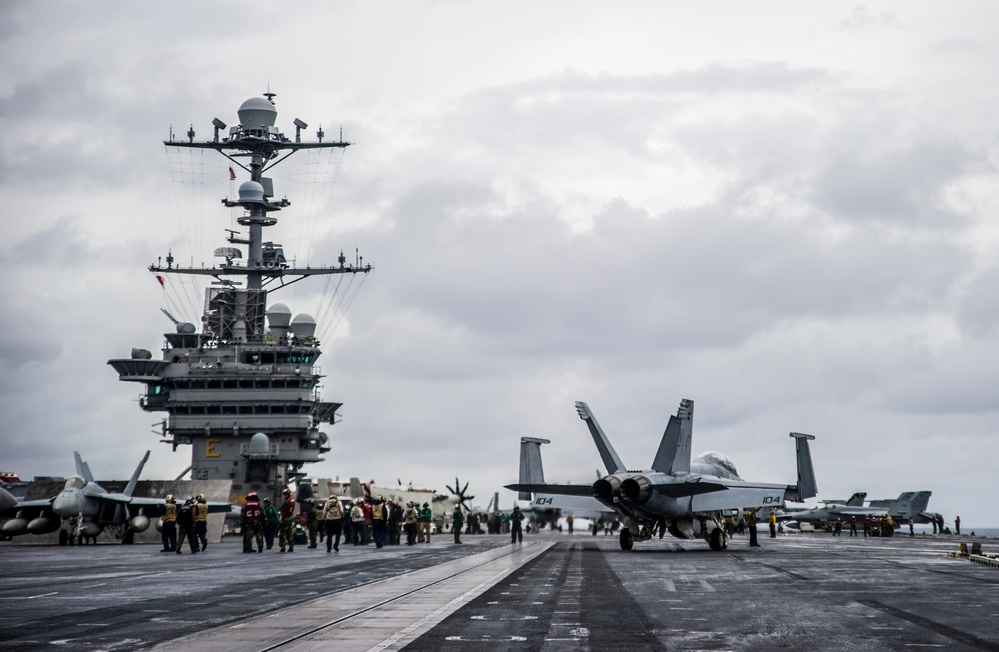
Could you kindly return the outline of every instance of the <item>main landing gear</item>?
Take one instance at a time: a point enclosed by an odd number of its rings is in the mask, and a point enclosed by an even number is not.
[[[633,546],[633,539],[629,527],[623,527],[620,533],[620,546],[622,550],[627,551],[632,550]]]
[[[728,539],[727,535],[723,529],[719,527],[715,527],[710,533],[708,539],[710,550],[719,551],[726,549],[728,544]]]

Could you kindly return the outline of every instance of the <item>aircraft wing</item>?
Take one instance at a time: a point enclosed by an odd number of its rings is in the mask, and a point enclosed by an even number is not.
[[[574,496],[587,496],[592,497],[593,493],[592,485],[547,484],[545,483],[527,483],[523,484],[516,484],[506,485],[505,488],[511,490],[520,492],[539,493]]]
[[[697,480],[693,481],[675,482],[656,484],[651,485],[652,490],[658,493],[674,498],[689,497],[703,494],[723,491],[727,491],[729,487],[722,483],[710,481]]]
[[[51,507],[52,499],[39,499],[41,500],[21,501],[15,501],[15,504],[5,507],[5,509],[18,510],[28,508],[26,509],[44,508]]]
[[[606,514],[613,514],[615,511],[599,502],[592,494],[592,485],[568,485],[537,483],[522,483],[505,486],[505,488],[520,492],[526,492],[532,495],[531,502],[533,508],[542,509],[560,509],[564,513],[571,513],[578,517],[597,519]]]
[[[691,512],[708,512],[712,511],[769,507],[775,508],[784,503],[786,494],[795,488],[785,485],[753,483],[728,480],[712,480],[706,483],[710,486],[724,486],[725,491],[714,490],[709,492],[691,495]]]

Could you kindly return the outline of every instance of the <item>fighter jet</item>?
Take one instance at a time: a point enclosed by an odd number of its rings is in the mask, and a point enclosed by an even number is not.
[[[96,537],[106,529],[112,531],[116,538],[129,541],[132,533],[143,532],[150,526],[150,519],[158,516],[163,499],[132,496],[142,470],[149,456],[148,450],[135,470],[123,493],[109,492],[95,482],[88,466],[78,452],[74,452],[77,474],[67,479],[64,488],[52,499],[20,501],[6,509],[0,509],[0,515],[9,517],[3,525],[2,534],[11,537],[26,534],[41,535],[60,531],[60,546],[77,537]],[[209,503],[209,512],[229,511],[229,504]]]
[[[861,520],[866,516],[879,517],[888,513],[898,528],[911,517],[915,523],[930,523],[935,515],[926,511],[931,491],[902,492],[898,498],[873,500],[864,505],[866,493],[856,492],[849,501],[827,501],[816,507],[793,511],[787,510],[777,512],[777,519],[785,522],[810,523],[818,527],[826,527],[835,522],[837,518],[847,522],[852,515]]]
[[[724,517],[749,509],[781,507],[787,500],[798,502],[816,495],[816,485],[808,443],[814,436],[793,432],[789,434],[796,442],[797,481],[795,485],[766,484],[747,482],[738,476],[735,466],[722,454],[710,451],[691,460],[693,400],[683,399],[676,415],[671,415],[650,470],[628,471],[585,402],[575,402],[577,413],[586,424],[609,474],[590,485],[570,485],[539,483],[522,483],[506,486],[511,490],[560,496],[593,497],[596,502],[623,517],[625,526],[620,533],[620,545],[623,550],[631,550],[635,542],[647,541],[657,534],[662,538],[665,533],[684,539],[705,538],[712,550],[726,549],[728,542],[723,523]],[[522,466],[531,464],[522,454]]]

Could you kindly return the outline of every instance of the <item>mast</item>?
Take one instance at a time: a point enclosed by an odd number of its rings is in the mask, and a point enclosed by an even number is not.
[[[325,267],[290,268],[284,256],[282,248],[263,241],[263,228],[275,225],[278,219],[270,214],[292,205],[288,199],[274,200],[273,181],[263,174],[301,150],[345,148],[352,144],[343,140],[323,142],[324,131],[319,130],[317,142],[301,142],[301,131],[309,125],[295,118],[296,135],[293,142],[275,127],[277,112],[273,102],[275,94],[267,92],[264,97],[256,97],[243,102],[238,111],[240,124],[230,128],[227,137],[219,137],[226,124],[217,118],[213,119],[214,135],[212,141],[196,142],[193,127],[187,132],[187,140],[166,140],[164,146],[214,150],[250,175],[250,179],[240,184],[237,200],[223,199],[222,203],[228,208],[241,207],[247,212],[236,220],[240,225],[248,227],[248,239],[230,231],[228,243],[247,246],[246,264],[237,263],[242,254],[237,248],[216,249],[216,254],[225,258],[225,263],[211,268],[175,267],[171,256],[167,256],[167,266],[157,263],[149,267],[150,272],[214,276],[224,289],[208,300],[213,309],[206,309],[205,326],[210,333],[225,340],[245,333],[245,341],[260,341],[264,333],[265,288],[277,280],[283,288],[307,277],[320,275],[368,273],[372,266],[348,265],[341,251],[337,266]],[[245,291],[236,291],[238,283],[227,277],[245,277]]]
[[[272,181],[265,173],[300,150],[346,148],[351,144],[342,140],[324,142],[321,128],[316,142],[301,142],[301,132],[308,125],[296,118],[294,142],[275,127],[277,115],[271,92],[245,101],[238,110],[239,125],[229,128],[216,117],[212,141],[196,142],[193,126],[186,134],[188,140],[164,140],[165,146],[213,150],[250,175],[239,187],[236,199],[222,198],[223,206],[245,210],[236,221],[248,230],[246,235],[229,230],[228,245],[214,251],[225,262],[208,267],[177,267],[171,254],[147,268],[158,276],[170,274],[211,276],[216,280],[207,288],[201,328],[172,318],[176,333],[165,333],[162,360],[154,360],[149,350],[133,349],[130,358],[108,360],[122,380],[146,385],[139,404],[144,410],[166,412],[160,433],[167,444],[192,446],[192,479],[232,481],[232,497],[240,501],[250,490],[277,498],[289,481],[302,474],[301,465],[322,460],[319,455],[330,450],[327,435],[319,431],[320,424],[335,424],[340,403],[321,400],[317,384],[323,376],[315,363],[321,354],[315,334],[315,320],[304,312],[292,318],[292,311],[282,303],[268,306],[267,294],[315,275],[368,274],[372,265],[348,264],[341,251],[335,266],[291,267],[280,244],[264,240],[264,229],[277,224],[275,213],[292,205],[287,198],[275,199]]]

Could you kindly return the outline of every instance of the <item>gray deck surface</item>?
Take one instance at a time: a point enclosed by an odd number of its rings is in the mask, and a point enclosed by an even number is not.
[[[243,554],[237,540],[227,540],[196,555],[159,554],[157,545],[71,547],[0,545],[0,650],[125,650],[151,648],[186,650],[495,650],[771,650],[776,648],[822,650],[999,650],[999,569],[946,557],[965,538],[927,536],[868,539],[809,534],[761,538],[762,548],[751,550],[745,537],[736,537],[726,552],[711,552],[704,542],[669,539],[638,544],[629,554],[619,550],[615,537],[541,534],[513,547],[505,536],[464,536],[461,547],[440,536],[432,544],[383,548],[343,546],[339,555],[297,545],[294,553]],[[999,553],[999,541],[985,540],[985,553]]]

